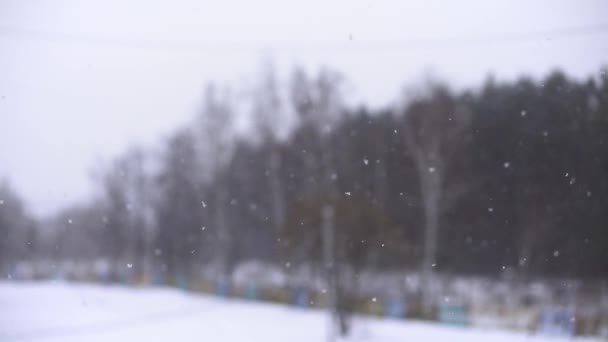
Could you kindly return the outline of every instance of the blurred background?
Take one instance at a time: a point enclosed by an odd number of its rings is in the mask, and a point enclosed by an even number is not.
[[[608,3],[601,1],[408,1],[251,1],[0,1],[0,341],[163,340],[177,336],[184,340],[349,340],[394,341],[406,339],[494,341],[608,338]],[[233,327],[243,326],[251,334],[238,335]]]

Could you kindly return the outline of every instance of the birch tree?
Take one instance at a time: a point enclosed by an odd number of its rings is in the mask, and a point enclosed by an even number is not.
[[[261,143],[268,146],[268,156],[266,160],[266,173],[268,180],[268,187],[270,199],[272,223],[275,234],[281,234],[285,221],[286,212],[283,185],[281,181],[281,167],[282,163],[280,149],[279,135],[280,125],[284,123],[286,112],[286,107],[284,102],[282,101],[277,78],[271,64],[267,64],[263,66],[260,78],[260,82],[253,92],[253,117],[257,130],[261,137]]]
[[[429,315],[431,306],[431,285],[430,280],[432,271],[436,264],[438,237],[440,226],[440,219],[444,202],[456,196],[459,191],[446,189],[446,179],[451,159],[459,147],[462,146],[471,120],[471,112],[467,107],[457,101],[445,88],[433,87],[429,98],[419,98],[410,103],[407,111],[403,137],[416,167],[418,177],[421,201],[424,217],[424,226],[423,249],[420,286],[424,313]]]
[[[228,188],[222,173],[229,163],[232,154],[233,140],[233,121],[235,117],[232,95],[228,89],[219,90],[212,86],[208,86],[205,93],[203,109],[198,119],[198,150],[201,162],[200,175],[202,183],[214,183],[211,203],[206,202],[206,198],[201,198],[200,205],[204,215],[212,216],[213,225],[211,230],[216,234],[213,248],[215,259],[214,265],[221,281],[226,281],[231,269],[231,248],[230,233],[226,217],[226,212],[229,201]],[[207,209],[207,204],[211,205]]]

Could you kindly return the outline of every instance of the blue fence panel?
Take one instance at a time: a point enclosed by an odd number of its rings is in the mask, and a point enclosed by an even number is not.
[[[176,286],[181,289],[189,289],[190,287],[190,283],[188,277],[181,275],[176,277]]]
[[[251,284],[247,286],[246,291],[246,298],[250,300],[256,300],[257,298],[257,289],[256,285],[252,284]]]
[[[439,308],[439,321],[443,323],[463,326],[468,323],[468,311],[466,306],[458,304],[441,304]]]
[[[310,297],[308,289],[304,287],[295,287],[291,289],[290,302],[292,304],[298,307],[308,307],[310,302]]]
[[[65,280],[65,275],[63,271],[59,270],[55,272],[54,271],[52,278],[52,279],[57,281],[61,281]]]
[[[132,284],[133,277],[131,273],[122,273],[119,275],[120,283],[125,284]]]
[[[153,285],[164,285],[165,283],[165,279],[164,274],[160,271],[154,271],[152,275],[152,279],[151,280]]]
[[[573,311],[566,309],[545,309],[541,315],[541,320],[539,330],[542,334],[554,336],[573,336],[575,331],[575,315]]]
[[[406,303],[404,299],[399,297],[387,297],[384,302],[384,312],[385,316],[395,318],[401,318],[406,316],[407,311],[407,307]]]
[[[229,293],[229,285],[227,281],[221,279],[216,281],[215,290],[216,295],[223,297],[228,297]]]

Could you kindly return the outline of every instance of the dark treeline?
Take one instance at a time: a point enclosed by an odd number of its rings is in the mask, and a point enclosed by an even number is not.
[[[507,272],[527,277],[607,277],[608,269],[608,75],[578,81],[556,71],[540,81],[523,78],[512,83],[489,80],[476,91],[455,92],[440,84],[430,84],[417,94],[408,94],[402,104],[379,110],[344,106],[341,77],[326,71],[313,76],[296,71],[284,85],[270,72],[263,74],[247,102],[254,133],[241,136],[234,134],[236,115],[244,101],[225,90],[211,87],[206,91],[201,112],[190,125],[172,134],[158,155],[132,148],[98,176],[100,193],[93,201],[66,210],[36,230],[9,196],[0,204],[1,260],[7,273],[16,260],[108,260],[116,276],[126,267],[142,273],[161,271],[167,280],[200,275],[202,269],[216,277],[228,276],[238,263],[249,260],[260,260],[280,265],[287,271],[322,264],[322,208],[333,208],[335,264],[348,265],[351,270],[397,270],[497,276]],[[11,190],[4,186],[3,197]]]

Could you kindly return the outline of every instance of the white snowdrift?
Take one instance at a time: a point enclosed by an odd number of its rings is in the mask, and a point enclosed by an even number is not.
[[[223,299],[165,288],[138,288],[42,282],[38,283],[0,283],[0,341],[206,341],[225,342],[229,341],[296,342],[327,341],[328,315],[322,311],[298,309],[280,305]],[[357,318],[355,331],[349,341],[373,341],[386,342],[409,341],[453,341],[490,342],[506,341],[553,342],[574,340],[497,331],[487,331],[446,326],[428,323],[394,321],[369,318]],[[590,341],[594,339],[578,339]]]

